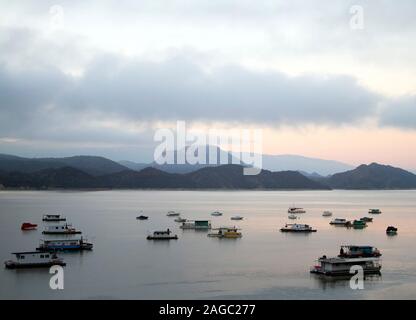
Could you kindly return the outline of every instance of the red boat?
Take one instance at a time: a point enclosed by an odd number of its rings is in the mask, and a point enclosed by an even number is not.
[[[34,224],[25,222],[25,223],[22,224],[21,229],[22,230],[36,230],[37,228],[37,224]]]

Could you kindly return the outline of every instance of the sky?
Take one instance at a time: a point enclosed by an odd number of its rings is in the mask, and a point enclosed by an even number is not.
[[[186,121],[188,130],[201,131],[211,129],[263,129],[263,154],[292,154],[336,160],[355,165],[377,162],[416,170],[416,12],[416,2],[412,0],[294,0],[290,1],[278,0],[176,0],[0,1],[0,152],[32,157],[83,154],[103,155],[114,160],[151,161],[156,143],[153,139],[156,128],[175,128],[177,121]],[[357,26],[357,6],[361,9]]]

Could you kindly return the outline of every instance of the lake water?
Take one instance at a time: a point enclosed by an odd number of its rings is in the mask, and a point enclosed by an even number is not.
[[[90,252],[60,254],[67,263],[64,276],[64,290],[50,290],[49,285],[49,269],[8,270],[0,268],[0,299],[7,299],[382,299],[416,299],[416,191],[212,191],[102,191],[86,192],[0,191],[0,258],[4,261],[10,258],[10,252],[33,250],[42,238],[42,213],[59,213],[66,216],[73,226],[82,230],[84,236],[94,243],[94,250]],[[382,275],[365,280],[365,290],[351,290],[348,281],[329,281],[310,274],[309,269],[319,255],[337,255],[341,244],[374,245],[382,251]],[[166,213],[170,210],[179,211],[187,219],[211,219],[213,226],[234,225],[242,228],[243,237],[239,239],[226,239],[208,238],[206,232],[184,231]],[[317,227],[318,232],[310,234],[285,234],[278,231],[288,220],[287,208],[293,204],[304,207],[308,211],[297,221]],[[367,216],[368,208],[381,208],[383,214],[374,216],[374,220],[364,231],[330,226],[329,221],[336,217],[351,219]],[[149,231],[168,228],[172,229],[180,238],[167,242],[156,242],[145,240]],[[20,224],[26,221],[39,224],[38,231],[20,231]],[[400,228],[396,237],[386,237],[385,230],[389,224]],[[150,217],[148,221],[135,220],[141,211]],[[324,210],[331,210],[335,215],[331,218],[321,217]],[[230,221],[232,215],[244,215],[244,221]],[[215,209],[225,213],[222,217],[209,216]]]

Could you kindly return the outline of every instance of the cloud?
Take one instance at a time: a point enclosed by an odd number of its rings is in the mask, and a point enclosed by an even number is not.
[[[411,96],[402,97],[390,100],[385,103],[381,111],[379,121],[381,126],[398,127],[400,128],[416,130],[416,95],[409,95]]]

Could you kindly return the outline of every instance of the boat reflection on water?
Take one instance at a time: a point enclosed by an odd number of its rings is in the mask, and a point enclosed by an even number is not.
[[[318,288],[323,290],[330,289],[338,289],[343,286],[345,289],[352,290],[350,282],[352,277],[354,274],[342,276],[329,277],[324,275],[314,274],[310,274],[310,278],[313,282]],[[364,280],[365,282],[364,287],[372,283],[377,283],[382,281],[382,273],[376,274],[364,275]]]

